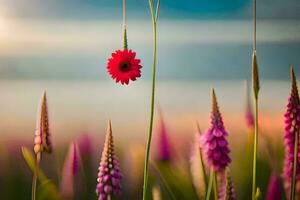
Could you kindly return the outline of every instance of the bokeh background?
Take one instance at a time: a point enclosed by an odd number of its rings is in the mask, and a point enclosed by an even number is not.
[[[150,16],[148,9],[148,1],[134,0],[127,0],[128,30],[129,47],[136,51],[143,64],[142,77],[127,86],[116,85],[110,78],[106,71],[106,60],[114,50],[122,47],[122,2],[107,0],[0,0],[0,137],[1,151],[0,170],[0,183],[9,186],[9,191],[13,191],[13,186],[8,185],[9,177],[2,166],[11,166],[6,161],[11,155],[20,153],[19,147],[23,145],[32,146],[35,124],[36,112],[42,91],[46,90],[49,102],[50,124],[54,145],[65,151],[69,142],[86,132],[91,138],[93,146],[98,153],[94,158],[96,163],[99,159],[107,120],[111,118],[117,146],[121,149],[145,143],[148,128],[151,82],[152,34]],[[243,151],[241,145],[247,139],[247,129],[244,120],[246,100],[245,95],[245,80],[251,79],[252,23],[252,4],[250,0],[235,0],[231,1],[215,0],[162,0],[158,28],[157,104],[161,107],[171,140],[190,143],[196,130],[195,121],[199,122],[201,129],[205,130],[209,125],[210,91],[213,86],[216,90],[226,126],[231,135],[230,140],[234,152]],[[260,128],[278,147],[282,146],[283,132],[283,115],[289,91],[289,65],[294,64],[297,77],[300,73],[300,17],[299,13],[300,5],[299,0],[260,0],[257,4],[258,25],[257,23],[257,51],[261,77]],[[29,199],[29,196],[20,198],[19,194],[11,192],[3,192],[8,194],[7,199]],[[30,180],[18,179],[29,183],[27,187],[20,187],[24,194],[30,195]],[[19,162],[22,168],[26,168],[20,157]],[[265,174],[267,179],[270,170]],[[121,152],[121,157],[127,154]],[[234,161],[233,166],[239,163]],[[28,171],[27,178],[31,175]]]

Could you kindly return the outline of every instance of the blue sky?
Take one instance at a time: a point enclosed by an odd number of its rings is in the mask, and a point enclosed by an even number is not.
[[[0,8],[10,16],[26,18],[50,18],[73,19],[94,19],[98,17],[111,19],[120,17],[122,13],[120,13],[122,4],[121,0],[37,0],[0,0]],[[161,0],[161,13],[162,17],[170,19],[185,18],[202,19],[247,18],[251,17],[251,0],[232,0],[228,1],[220,0]],[[300,8],[300,4],[298,0],[258,0],[258,12],[260,18],[295,19],[300,19],[298,12]],[[129,15],[134,16],[145,17],[148,12],[148,0],[127,0]]]
[[[120,48],[122,28],[122,0],[107,0],[0,0],[0,78],[5,79],[94,79],[105,80],[109,79],[105,69],[106,61],[112,51]],[[250,0],[191,0],[187,1],[169,0],[161,0],[160,20],[158,30],[158,50],[159,78],[180,80],[195,79],[249,79],[251,60],[251,53],[252,25],[251,21],[252,7]],[[288,79],[287,73],[290,64],[295,64],[297,73],[299,73],[300,60],[299,56],[300,48],[300,15],[296,13],[300,8],[300,0],[259,0],[257,4],[258,8],[258,56],[263,78],[274,79]],[[149,79],[151,75],[151,65],[152,33],[147,0],[127,0],[128,6],[128,31],[129,47],[138,52],[144,66],[142,79]]]

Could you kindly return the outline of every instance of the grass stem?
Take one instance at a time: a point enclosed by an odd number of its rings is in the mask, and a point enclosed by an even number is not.
[[[36,154],[36,168],[33,175],[32,190],[32,200],[36,200],[36,196],[37,180],[37,172],[41,158],[41,154],[40,152]]]
[[[210,200],[211,191],[213,186],[214,179],[215,173],[213,169],[211,169],[210,174],[210,176],[208,186],[206,193],[206,195],[205,200]]]
[[[158,0],[155,13],[154,15],[153,3],[152,0],[149,0],[149,4],[151,15],[153,30],[153,57],[152,78],[152,86],[151,99],[150,120],[148,137],[147,141],[145,159],[144,166],[144,170],[143,191],[143,200],[146,200],[147,196],[149,169],[149,164],[150,150],[152,137],[153,127],[154,112],[155,100],[155,92],[156,72],[156,59],[157,39],[157,34],[156,27],[158,18],[159,0]]]
[[[256,177],[257,159],[257,155],[258,137],[258,99],[256,98],[254,99],[255,107],[255,131],[254,135],[253,152],[253,170],[252,179],[253,177],[252,184],[252,200],[255,200],[256,188]]]
[[[217,175],[218,174],[214,173],[213,181],[213,185],[214,197],[215,200],[218,200],[218,188],[217,179]]]

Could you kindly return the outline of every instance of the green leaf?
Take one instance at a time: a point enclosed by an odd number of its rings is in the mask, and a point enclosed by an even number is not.
[[[22,147],[22,153],[23,157],[31,171],[33,172],[31,173],[37,173],[37,177],[40,182],[41,182],[41,186],[38,189],[39,198],[37,198],[41,200],[46,199],[57,200],[61,200],[61,198],[57,189],[56,185],[49,179],[46,176],[41,169],[37,166],[34,156],[31,151],[27,148],[26,147]]]
[[[57,191],[56,185],[55,185],[53,181],[49,180],[43,182],[39,188],[38,189],[38,198],[36,199],[43,200],[49,199],[54,200],[61,200],[61,198]]]
[[[47,178],[41,170],[37,168],[36,162],[34,157],[30,150],[28,148],[24,147],[22,147],[22,151],[23,157],[26,162],[28,166],[34,174],[36,171],[37,175],[37,176],[40,182],[43,182],[47,180]]]

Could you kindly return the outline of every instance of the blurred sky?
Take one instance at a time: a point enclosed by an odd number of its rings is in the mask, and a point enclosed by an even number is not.
[[[126,87],[115,84],[106,72],[106,60],[114,50],[122,47],[122,0],[0,0],[0,118],[1,140],[11,138],[14,142],[21,134],[31,141],[35,126],[36,112],[40,96],[45,89],[48,93],[51,131],[56,139],[71,138],[82,132],[95,133],[104,133],[107,120],[111,118],[118,139],[129,139],[128,135],[134,135],[143,139],[147,132],[149,112],[150,84],[152,60],[152,32],[147,0],[128,0],[128,33],[129,47],[135,50],[143,65],[142,78]],[[201,127],[204,131],[209,124],[210,96],[210,87],[215,87],[228,130],[236,133],[245,130],[244,115],[244,79],[250,79],[251,73],[252,30],[251,13],[251,0],[180,0],[161,0],[160,20],[158,26],[157,102],[162,108],[168,127],[174,135],[178,133],[184,135],[195,131],[195,120],[199,121]],[[300,72],[300,27],[300,0],[258,0],[258,47],[257,52],[262,80],[260,125],[262,130],[272,134],[283,131],[282,117],[289,89],[289,65],[294,63],[297,76]]]
[[[105,68],[107,59],[112,51],[121,47],[122,19],[122,0],[0,0],[0,79],[48,79],[105,80],[109,79]],[[160,21],[158,31],[158,78],[170,80],[237,79],[241,80],[249,78],[251,61],[251,8],[251,0],[233,0],[229,1],[219,0],[161,0]],[[258,56],[262,78],[271,79],[288,79],[287,70],[290,64],[300,65],[300,32],[299,0],[259,0],[257,4],[258,8]],[[151,74],[152,36],[150,19],[147,0],[127,0],[128,8],[128,27],[129,47],[137,51],[144,67],[142,79],[149,79]],[[298,74],[300,70],[296,70]]]

